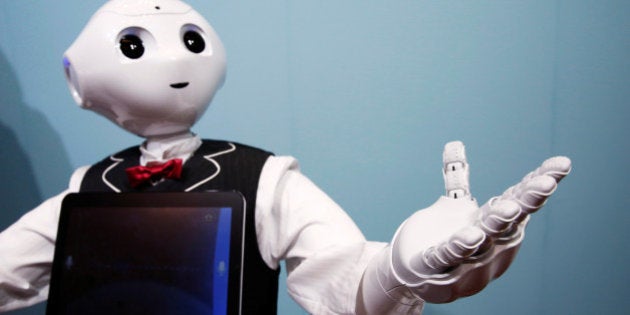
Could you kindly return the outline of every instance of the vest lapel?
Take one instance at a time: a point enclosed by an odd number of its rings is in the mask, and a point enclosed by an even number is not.
[[[189,170],[195,170],[195,172],[189,172],[190,180],[185,180],[189,184],[184,191],[192,191],[198,187],[210,181],[220,174],[221,170],[221,165],[215,159],[216,157],[228,154],[233,152],[237,149],[233,143],[221,143],[221,145],[208,145],[208,147],[202,146],[195,155],[200,157],[195,159],[191,158],[184,166],[184,171],[186,171],[186,167],[188,164]],[[204,170],[203,172],[199,172],[196,170]]]
[[[132,189],[127,178],[125,171],[126,168],[131,167],[137,165],[139,160],[139,155],[136,159],[129,157],[118,157],[113,154],[110,158],[111,164],[103,172],[101,178],[102,182],[111,189],[116,192],[131,191]]]
[[[125,171],[127,168],[139,165],[140,151],[135,149],[135,154],[119,154],[111,156],[109,159],[110,164],[105,168],[100,178],[104,184],[115,192],[138,191],[192,191],[215,178],[221,173],[221,164],[214,158],[236,151],[235,145],[231,143],[221,142],[211,142],[203,144],[186,162],[183,166],[182,174],[182,178],[178,180],[167,179],[154,186],[142,186],[136,189],[131,187]]]

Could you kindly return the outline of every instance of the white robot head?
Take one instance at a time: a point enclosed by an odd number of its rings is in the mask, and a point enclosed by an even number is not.
[[[110,0],[94,14],[82,32],[64,55],[64,66],[67,80],[73,97],[80,106],[94,111],[108,118],[126,130],[143,137],[165,136],[188,131],[206,110],[215,93],[221,86],[225,78],[226,60],[224,48],[218,36],[206,20],[189,6],[179,0]]]

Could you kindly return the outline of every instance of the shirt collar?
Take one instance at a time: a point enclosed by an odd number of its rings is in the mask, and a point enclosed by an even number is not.
[[[202,142],[198,135],[188,132],[167,137],[151,138],[146,140],[140,147],[141,154],[140,161],[140,165],[146,165],[154,163],[163,163],[171,159],[182,159],[184,162],[193,155],[194,152],[201,146]]]

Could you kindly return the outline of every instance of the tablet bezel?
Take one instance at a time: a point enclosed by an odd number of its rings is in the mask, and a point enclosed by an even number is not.
[[[63,314],[64,305],[60,305],[63,298],[63,285],[62,280],[64,272],[64,247],[66,243],[68,223],[74,209],[98,208],[102,209],[107,208],[129,207],[150,208],[171,208],[175,207],[186,208],[231,208],[230,251],[229,258],[228,293],[227,314],[241,314],[242,296],[243,270],[246,207],[243,195],[236,191],[207,191],[205,192],[143,192],[109,193],[94,192],[84,193],[72,193],[67,195],[62,202],[53,262],[51,273],[51,279],[46,314],[52,314],[59,315]]]

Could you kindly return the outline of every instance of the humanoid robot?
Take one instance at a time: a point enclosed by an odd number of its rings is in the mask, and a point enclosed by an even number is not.
[[[286,259],[289,293],[304,309],[315,314],[421,314],[424,302],[443,303],[477,293],[507,269],[518,251],[530,215],[542,206],[572,166],[567,157],[552,157],[501,195],[491,199],[480,207],[471,195],[468,183],[469,169],[462,142],[453,142],[446,144],[443,156],[446,194],[429,207],[415,213],[401,225],[389,244],[367,241],[349,217],[328,197],[300,172],[295,159],[232,142],[203,140],[191,132],[191,128],[204,112],[224,80],[226,69],[225,51],[218,36],[205,19],[185,3],[175,0],[111,0],[98,10],[64,56],[63,63],[72,96],[81,107],[97,112],[126,130],[147,139],[142,145],[119,152],[94,165],[76,170],[66,191],[46,201],[0,234],[0,311],[24,307],[46,299],[61,199],[68,193],[79,191],[189,191],[209,189],[237,189],[245,195],[249,213],[246,225],[246,260],[244,282],[244,313],[275,313],[279,262]]]

